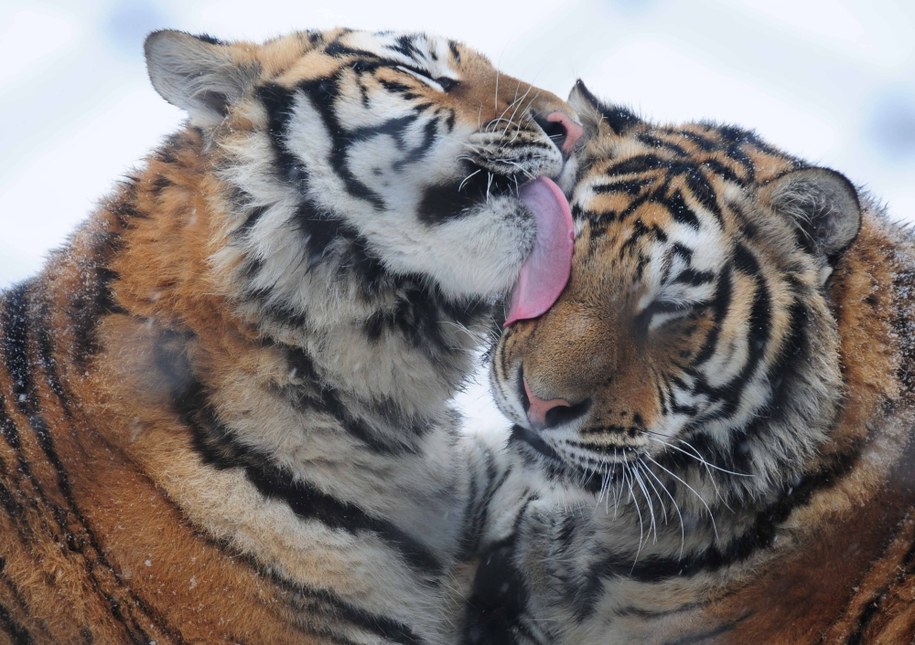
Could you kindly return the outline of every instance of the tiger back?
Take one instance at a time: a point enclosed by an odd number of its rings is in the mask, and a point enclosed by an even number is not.
[[[915,448],[912,438],[915,421],[915,241],[910,228],[890,221],[875,200],[859,192],[843,175],[781,152],[748,130],[703,122],[664,127],[642,120],[625,108],[601,103],[579,83],[571,99],[591,136],[579,153],[580,172],[571,196],[577,231],[571,283],[556,304],[542,318],[516,323],[503,333],[492,363],[497,402],[514,423],[512,447],[546,491],[532,494],[513,536],[502,544],[478,574],[469,642],[663,643],[911,643],[915,637]]]
[[[425,35],[339,31],[295,33],[260,45],[158,31],[146,40],[147,65],[156,91],[188,113],[189,122],[116,189],[37,276],[4,292],[0,309],[0,640],[16,642],[447,642],[451,626],[441,601],[449,592],[448,571],[472,550],[479,517],[476,478],[493,456],[485,446],[464,449],[448,401],[466,377],[492,324],[494,307],[507,295],[536,245],[539,213],[517,189],[534,177],[542,186],[561,179],[566,158],[581,131],[566,105],[554,96],[499,73],[479,54],[457,42]]]

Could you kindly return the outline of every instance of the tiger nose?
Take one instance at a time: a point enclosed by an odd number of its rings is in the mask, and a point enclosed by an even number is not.
[[[532,426],[538,429],[550,428],[572,420],[584,414],[590,406],[590,398],[574,405],[565,399],[560,398],[545,400],[538,397],[534,394],[526,381],[522,378],[525,397],[526,414]]]
[[[566,156],[570,155],[575,145],[583,134],[583,128],[566,114],[559,111],[555,111],[544,117],[537,115],[533,116],[535,120],[549,137]]]

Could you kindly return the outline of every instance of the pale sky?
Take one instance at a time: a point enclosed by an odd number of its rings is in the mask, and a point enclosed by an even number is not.
[[[141,48],[145,34],[157,28],[176,28],[223,38],[261,39],[292,30],[338,26],[371,29],[425,30],[458,39],[484,52],[502,70],[565,96],[578,77],[601,97],[633,107],[644,117],[664,121],[708,119],[750,126],[772,143],[813,162],[835,168],[885,202],[893,218],[915,222],[915,4],[907,0],[590,0],[507,2],[464,0],[455,3],[349,0],[318,2],[184,0],[88,1],[3,0],[0,11],[0,207],[0,289],[37,272],[47,251],[57,246],[124,174],[184,119],[180,111],[165,103],[148,85]],[[475,388],[464,398],[465,407],[482,410],[488,405],[484,388]],[[485,409],[480,419],[502,424]]]

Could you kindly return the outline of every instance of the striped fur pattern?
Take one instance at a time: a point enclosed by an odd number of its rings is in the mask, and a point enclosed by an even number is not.
[[[476,352],[492,329],[492,312],[511,287],[534,241],[534,219],[515,192],[530,177],[562,178],[564,134],[545,116],[569,110],[558,98],[497,72],[484,57],[459,43],[426,35],[341,31],[296,33],[264,44],[230,43],[174,32],[156,32],[146,42],[152,84],[163,97],[187,111],[189,124],[155,151],[51,258],[42,274],[3,293],[0,311],[0,642],[236,642],[431,643],[452,641],[446,601],[459,586],[449,572],[473,552],[484,513],[494,453],[485,444],[463,445],[449,400],[474,365]]]
[[[911,439],[915,420],[915,243],[910,229],[889,222],[872,199],[861,197],[845,177],[778,151],[749,131],[704,122],[668,127],[645,122],[626,109],[600,103],[579,83],[571,100],[592,135],[579,156],[580,168],[572,199],[577,231],[571,281],[560,300],[540,319],[518,323],[504,333],[494,356],[493,382],[501,409],[514,420],[512,448],[547,481],[564,482],[559,493],[530,498],[514,539],[502,544],[476,579],[476,610],[467,630],[472,642],[583,643],[911,643],[915,638],[915,452]],[[531,397],[557,403],[539,424],[530,419]],[[514,579],[509,596],[493,592],[497,580]]]

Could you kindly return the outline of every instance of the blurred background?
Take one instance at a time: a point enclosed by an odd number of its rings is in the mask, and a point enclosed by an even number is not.
[[[599,96],[633,107],[644,117],[668,122],[702,118],[750,126],[771,143],[818,164],[834,167],[886,203],[892,218],[915,222],[915,2],[902,0],[529,0],[523,3],[468,0],[428,2],[349,0],[286,2],[278,0],[128,1],[3,0],[0,6],[0,202],[0,289],[37,272],[48,250],[59,245],[102,195],[184,118],[180,111],[161,100],[148,83],[141,48],[147,32],[167,27],[219,37],[260,40],[292,30],[338,26],[371,29],[422,30],[454,37],[484,52],[502,70],[565,96],[579,77]],[[485,386],[475,386],[461,397],[461,405],[477,424],[505,424],[492,409]]]

